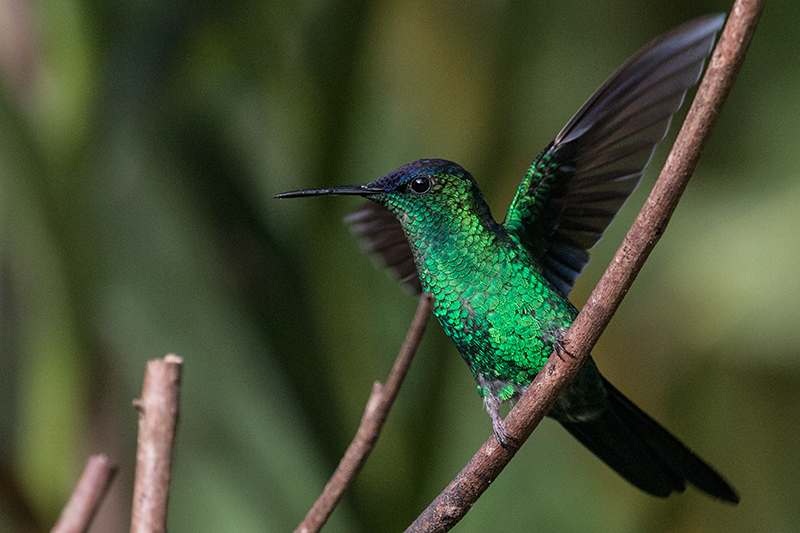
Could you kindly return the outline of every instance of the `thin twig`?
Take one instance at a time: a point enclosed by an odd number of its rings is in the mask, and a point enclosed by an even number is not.
[[[294,533],[307,533],[318,532],[325,523],[362,467],[375,445],[388,413],[395,399],[425,330],[432,308],[432,298],[425,292],[420,298],[416,312],[408,332],[385,385],[375,382],[359,427],[354,438],[320,496],[296,529]]]
[[[610,320],[652,249],[662,234],[694,168],[712,127],[740,69],[763,8],[764,0],[737,0],[726,25],[689,113],[657,182],[651,194],[607,270],[566,335],[565,343],[573,357],[562,360],[552,357],[505,420],[506,430],[520,443],[527,439],[557,398],[577,373],[591,349]],[[515,454],[515,450],[503,449],[492,436],[455,478],[406,531],[415,533],[448,531],[462,518]]]
[[[139,431],[131,529],[133,533],[166,532],[167,510],[175,434],[178,419],[181,376],[183,359],[174,355],[167,355],[164,359],[148,361],[145,373],[141,399],[132,402],[139,412]]]
[[[87,531],[116,473],[117,467],[111,463],[105,455],[95,455],[90,458],[80,479],[69,501],[63,510],[51,533],[82,533]]]

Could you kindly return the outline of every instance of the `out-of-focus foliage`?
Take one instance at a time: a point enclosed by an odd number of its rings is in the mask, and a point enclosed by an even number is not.
[[[271,195],[287,189],[369,181],[415,158],[440,157],[458,161],[475,174],[499,219],[528,164],[607,75],[651,37],[696,15],[729,9],[728,2],[444,1],[101,2],[0,0],[0,455],[0,531],[49,531],[90,453],[106,452],[122,469],[92,531],[122,531],[128,526],[137,416],[130,403],[139,394],[145,361],[174,351],[186,360],[170,515],[170,531],[288,531],[304,516],[354,433],[373,380],[385,378],[416,303],[370,264],[339,220],[358,203],[345,197],[277,202]],[[792,0],[769,2],[743,70],[675,218],[594,354],[611,380],[724,473],[742,494],[739,507],[724,506],[692,490],[667,500],[652,499],[629,486],[550,421],[545,423],[461,524],[458,531],[797,531],[800,527],[800,237],[800,75],[799,4]],[[491,432],[467,368],[433,323],[376,450],[325,531],[398,531],[408,524],[453,476]],[[646,195],[669,146],[663,143],[644,182],[599,246],[572,296],[578,306],[586,299]]]

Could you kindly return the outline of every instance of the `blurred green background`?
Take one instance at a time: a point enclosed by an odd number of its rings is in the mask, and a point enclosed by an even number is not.
[[[92,532],[128,529],[137,419],[131,400],[140,394],[145,361],[174,351],[185,358],[182,408],[170,505],[170,531],[291,531],[315,499],[355,431],[373,381],[385,379],[417,303],[370,263],[340,220],[359,203],[347,198],[276,201],[273,194],[295,188],[370,181],[411,160],[433,156],[458,161],[475,174],[497,218],[502,216],[527,166],[606,76],[652,37],[694,16],[730,9],[728,2],[544,1],[159,1],[0,1],[0,531],[48,532],[91,453],[106,452],[121,468]],[[693,490],[662,501],[640,493],[604,466],[551,420],[544,423],[456,531],[800,531],[800,237],[800,75],[799,2],[776,0],[768,3],[750,53],[674,220],[594,352],[598,364],[615,384],[721,471],[742,494],[738,508],[720,504]],[[468,369],[433,322],[375,452],[325,531],[401,531],[449,481],[491,432]],[[602,240],[571,298],[581,306],[621,241],[664,161],[670,143],[662,143],[641,186]]]

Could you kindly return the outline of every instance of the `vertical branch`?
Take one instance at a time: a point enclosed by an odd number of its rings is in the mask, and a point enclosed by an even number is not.
[[[313,533],[320,530],[342,498],[345,492],[359,472],[376,443],[388,413],[395,399],[426,328],[432,308],[432,299],[429,294],[423,293],[420,297],[418,307],[402,346],[385,385],[375,382],[359,427],[354,438],[320,496],[296,529],[294,533]]]
[[[178,418],[181,375],[183,359],[174,355],[167,355],[164,359],[148,361],[145,373],[142,397],[133,402],[139,413],[139,431],[131,529],[132,533],[141,533],[162,532],[166,531],[167,510],[175,434]]]
[[[691,108],[665,165],[652,192],[607,270],[566,335],[565,343],[573,356],[562,361],[552,357],[505,420],[506,428],[519,444],[528,437],[579,370],[593,346],[607,325],[648,256],[662,234],[695,167],[696,163],[725,100],[739,72],[764,6],[764,0],[737,0],[732,10]],[[415,533],[449,530],[463,517],[513,457],[516,450],[501,448],[492,435],[456,477],[406,530]]]
[[[112,481],[117,469],[108,459],[105,455],[95,455],[90,458],[80,479],[70,499],[50,533],[82,533],[87,531]]]

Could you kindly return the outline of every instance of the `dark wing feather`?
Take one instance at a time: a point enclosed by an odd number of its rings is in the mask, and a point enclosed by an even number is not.
[[[542,265],[545,277],[565,295],[569,292],[589,259],[588,250],[599,240],[611,221],[638,184],[658,142],[664,138],[673,114],[679,109],[689,88],[697,82],[712,48],[716,34],[724,23],[724,15],[714,15],[693,20],[668,32],[647,45],[615,72],[590,98],[530,167],[510,207],[504,223],[511,233],[516,233]]]
[[[362,206],[345,218],[345,222],[350,226],[352,232],[361,237],[363,247],[377,262],[380,267],[388,268],[393,277],[399,281],[414,294],[420,294],[421,286],[414,260],[412,251],[400,223],[392,213],[382,206],[373,202],[365,202]]]

